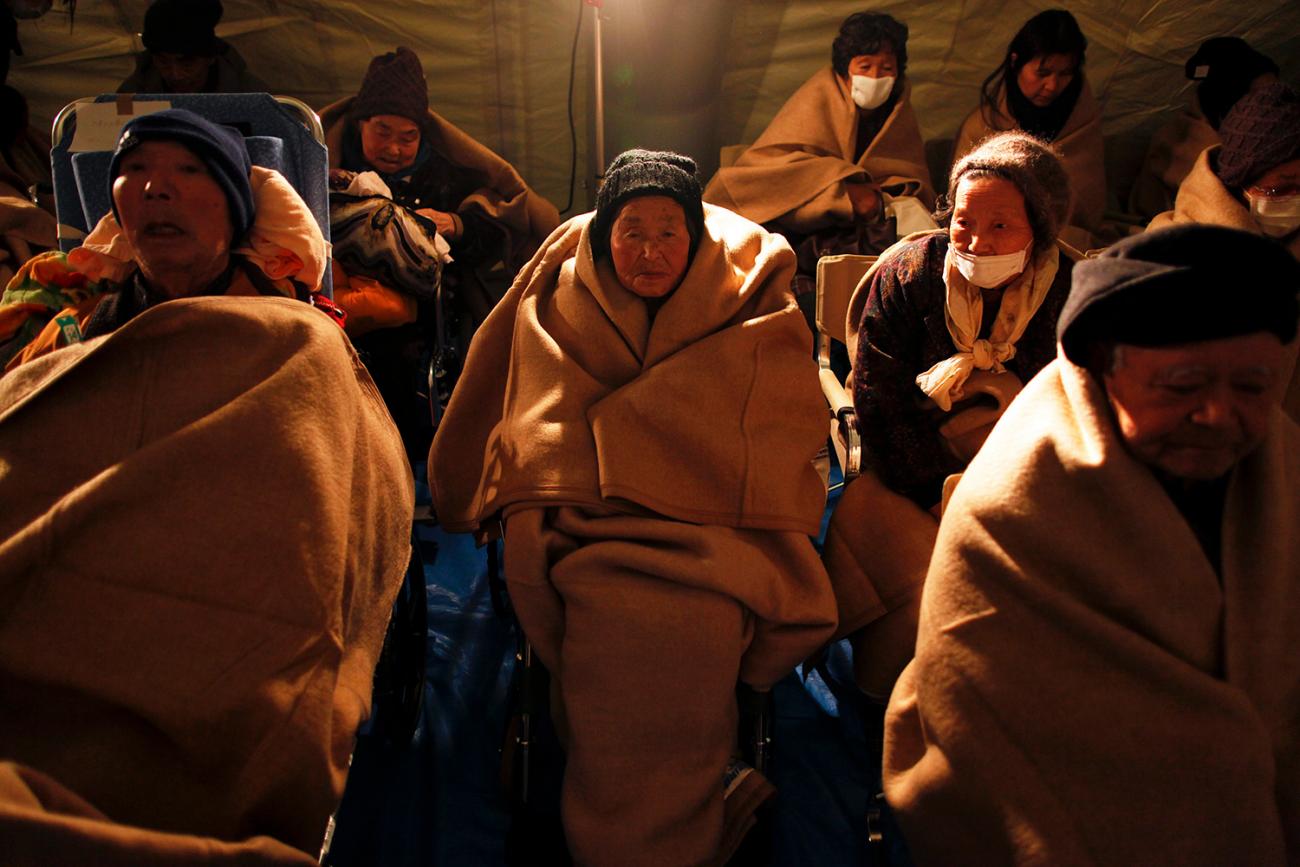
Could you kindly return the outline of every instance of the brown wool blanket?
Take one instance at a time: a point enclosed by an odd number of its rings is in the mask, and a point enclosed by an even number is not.
[[[1085,80],[1072,112],[1052,144],[1061,160],[1069,178],[1073,205],[1069,224],[1091,231],[1100,224],[1106,204],[1106,183],[1100,107]],[[998,95],[997,109],[990,117],[982,106],[977,108],[962,122],[954,147],[954,163],[975,148],[978,143],[993,133],[1019,128],[1007,105],[1004,89]]]
[[[884,782],[917,864],[1132,865],[1281,865],[1300,861],[1300,620],[1300,430],[1279,411],[1262,446],[1236,466],[1226,495],[1221,581],[1191,530],[1153,474],[1129,455],[1114,429],[1104,392],[1088,373],[1059,358],[1025,387],[968,468],[945,512],[924,589],[916,655],[892,694],[887,717]]]
[[[9,848],[66,839],[51,828],[68,827],[67,850],[48,849],[43,863],[100,863],[77,855],[106,837],[141,864],[160,860],[159,852],[211,854],[221,848],[207,837],[232,844],[261,836],[314,856],[343,788],[356,727],[369,714],[371,678],[392,603],[409,557],[413,488],[400,437],[339,326],[306,304],[288,299],[207,297],[168,302],[147,310],[112,334],[43,356],[0,379],[0,705],[0,758],[34,771],[72,799],[23,792],[29,771],[9,772],[0,793],[0,836]]]
[[[684,280],[652,319],[642,300],[621,287],[608,264],[592,261],[588,216],[574,218],[552,235],[479,331],[430,455],[430,478],[439,519],[452,530],[491,532],[502,514],[506,522],[506,575],[517,612],[542,661],[556,674],[569,737],[562,807],[569,844],[581,864],[706,863],[724,854],[723,768],[734,747],[736,678],[766,689],[831,636],[836,610],[829,583],[808,537],[817,531],[825,492],[811,461],[824,437],[824,413],[804,323],[789,288],[795,258],[785,241],[731,212],[707,205],[704,235]]]
[[[792,95],[752,146],[731,166],[720,169],[705,189],[704,200],[735,211],[759,223],[775,222],[791,232],[806,233],[853,221],[852,207],[843,183],[850,178],[867,180],[895,196],[916,196],[928,207],[934,207],[934,194],[926,162],[920,128],[910,101],[910,85],[906,86],[884,125],[856,162],[854,158],[859,114],[847,84],[829,66],[816,73]]]

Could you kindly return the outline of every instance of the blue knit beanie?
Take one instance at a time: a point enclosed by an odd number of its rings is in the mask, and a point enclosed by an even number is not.
[[[251,162],[243,137],[235,130],[212,122],[185,109],[170,109],[136,117],[124,125],[111,162],[108,182],[111,201],[113,184],[117,177],[122,156],[144,141],[171,141],[182,145],[195,153],[207,166],[212,177],[223,190],[227,199],[236,242],[243,239],[254,221],[255,209],[250,177]],[[118,217],[115,200],[112,206],[114,216]]]

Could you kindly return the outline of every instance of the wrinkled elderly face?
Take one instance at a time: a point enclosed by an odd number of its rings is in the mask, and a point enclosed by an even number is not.
[[[961,252],[979,256],[1011,254],[1024,250],[1034,240],[1023,196],[1015,184],[1001,177],[977,176],[964,176],[958,183],[954,199],[954,208],[949,229],[951,243]]]
[[[1123,440],[1137,459],[1173,478],[1208,481],[1222,476],[1263,440],[1272,408],[1279,403],[1291,356],[1275,335],[1261,332],[1247,335],[1160,348],[1119,345],[1113,370],[1102,378]]]
[[[164,52],[152,52],[152,58],[155,66],[164,80],[169,91],[175,93],[193,93],[202,92],[206,86],[210,72],[216,60],[215,56],[183,54]]]
[[[850,59],[847,68],[847,72],[849,76],[859,75],[874,78],[898,77],[898,65],[896,53],[887,48],[877,53],[857,55]]]
[[[421,135],[419,125],[407,118],[396,115],[375,115],[358,123],[363,154],[367,162],[382,173],[391,174],[407,168],[413,164],[418,153]]]
[[[210,174],[206,163],[187,147],[171,141],[144,141],[122,156],[112,192],[123,232],[146,276],[165,270],[185,269],[197,273],[206,273],[216,267],[224,268],[234,238],[228,202],[222,188]]]
[[[1071,54],[1049,54],[1033,58],[1022,67],[1017,74],[1017,83],[1021,92],[1031,103],[1040,108],[1048,107],[1071,83],[1076,73],[1076,60]]]
[[[663,297],[675,290],[687,270],[690,248],[690,239],[685,213],[681,205],[671,197],[653,195],[633,198],[623,204],[612,226],[610,248],[615,272],[621,284],[631,292],[645,298]]]

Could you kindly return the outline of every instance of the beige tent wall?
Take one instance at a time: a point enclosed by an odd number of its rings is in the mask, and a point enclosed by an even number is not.
[[[571,147],[566,105],[571,51],[581,0],[492,0],[340,2],[333,0],[223,0],[225,12],[217,33],[237,48],[253,70],[279,93],[293,96],[317,108],[354,93],[372,57],[404,44],[418,53],[424,65],[433,108],[512,162],[530,183],[562,208],[567,198]],[[78,97],[114,91],[134,68],[133,53],[141,47],[137,35],[149,0],[79,0],[72,29],[59,0],[52,11],[40,19],[18,23],[25,56],[15,58],[8,82],[28,96],[35,126],[44,130],[62,105]],[[590,8],[578,56],[575,100],[580,172],[585,170],[591,23]],[[578,206],[587,204],[580,192]]]
[[[753,140],[796,86],[829,60],[830,43],[844,17],[865,7],[889,13],[910,25],[909,72],[923,132],[939,151],[978,98],[978,85],[1000,60],[1010,38],[1026,17],[1057,4],[1024,0],[886,0],[871,3],[752,0],[603,0],[607,160],[629,145],[669,147],[695,155],[706,177],[716,168],[719,146]],[[367,3],[332,0],[227,0],[219,31],[275,89],[319,107],[354,91],[371,57],[402,43],[417,51],[425,64],[434,108],[511,161],[536,188],[562,208],[568,197],[570,154],[567,93],[574,29],[580,13],[586,16],[578,47],[574,110],[577,127],[578,175],[575,210],[589,206],[597,166],[592,165],[592,9],[578,0],[376,0]],[[1280,64],[1285,79],[1295,83],[1300,72],[1300,3],[1295,0],[1094,0],[1062,4],[1077,16],[1089,40],[1087,72],[1104,108],[1112,189],[1124,190],[1152,132],[1190,97],[1182,71],[1184,61],[1201,41],[1213,35],[1241,35]],[[47,124],[61,105],[78,96],[113,90],[132,68],[136,37],[148,0],[79,0],[73,29],[58,0],[54,10],[39,20],[19,22],[25,56],[15,58],[9,81],[28,96],[37,125]]]

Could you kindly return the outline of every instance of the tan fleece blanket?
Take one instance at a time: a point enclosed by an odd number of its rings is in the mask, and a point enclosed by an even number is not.
[[[1183,223],[1202,223],[1223,226],[1260,235],[1264,234],[1244,202],[1236,197],[1221,181],[1212,167],[1221,146],[1215,145],[1202,151],[1178,190],[1173,209],[1157,215],[1146,228],[1150,231]],[[1284,410],[1300,423],[1300,368],[1292,376],[1283,402]],[[1291,238],[1286,247],[1296,259],[1300,261],[1300,232]]]
[[[854,161],[859,113],[846,83],[829,66],[816,73],[795,92],[752,146],[732,166],[721,168],[705,189],[704,200],[735,211],[759,223],[775,222],[792,232],[807,233],[854,220],[844,182],[849,179],[869,181],[895,196],[916,196],[928,207],[934,206],[934,194],[926,162],[920,128],[910,101],[910,83],[904,90],[885,123],[858,160]]]
[[[423,128],[434,148],[453,163],[475,174],[481,186],[462,201],[457,210],[476,209],[506,229],[509,235],[510,248],[505,257],[508,266],[513,270],[529,258],[539,243],[559,224],[558,212],[549,201],[529,188],[512,165],[438,114],[429,109],[427,121]],[[343,134],[354,97],[347,97],[320,110],[320,117],[325,130],[331,168],[339,167],[343,149]]]
[[[803,320],[789,288],[795,257],[785,241],[732,212],[706,205],[704,234],[683,281],[651,319],[644,301],[621,286],[608,263],[592,261],[589,214],[571,220],[553,234],[480,329],[431,451],[430,478],[439,519],[452,530],[484,530],[506,515],[506,574],[519,618],[544,664],[556,675],[570,736],[562,802],[567,839],[580,864],[712,864],[726,844],[723,770],[736,743],[736,678],[766,689],[831,636],[835,601],[810,539],[820,521],[824,490],[811,461],[824,437],[825,415]]]
[[[1107,195],[1100,107],[1085,79],[1073,110],[1052,144],[1060,157],[1069,177],[1073,207],[1068,223],[1090,231],[1095,230],[1101,222]],[[954,149],[954,163],[975,148],[978,143],[992,133],[1019,128],[1007,105],[1005,90],[999,90],[996,112],[989,117],[983,106],[977,107],[963,122],[959,130]]]
[[[795,260],[786,242],[734,213],[706,205],[705,234],[681,284],[651,320],[643,301],[620,286],[609,264],[592,261],[588,214],[570,220],[549,238],[475,336],[463,374],[432,447],[429,467],[439,519],[453,531],[474,531],[503,511],[538,505],[627,505],[630,509],[702,524],[817,534],[825,492],[811,461],[824,437],[824,410],[810,353],[807,328],[788,287]]]
[[[1113,427],[1104,393],[1088,373],[1059,358],[1026,386],[967,470],[944,516],[924,590],[916,655],[892,695],[887,717],[884,780],[917,864],[1134,865],[1280,865],[1300,862],[1300,624],[1300,428],[1276,412],[1265,443],[1235,468],[1226,496],[1221,582],[1188,525],[1151,472],[1129,455]]]
[[[73,856],[89,838],[138,836],[141,863],[157,860],[155,832],[239,841],[262,834],[314,856],[343,789],[355,728],[368,715],[372,673],[394,596],[409,557],[412,480],[398,433],[341,329],[316,309],[289,299],[209,297],[168,302],[148,309],[112,334],[45,355],[0,380],[0,674],[0,757],[47,775],[105,818],[21,795],[21,786],[0,786],[0,838],[46,833],[58,815],[37,822],[33,809],[122,826],[115,830],[79,824],[66,853],[51,849],[45,863],[99,863]],[[195,840],[192,850],[210,854],[214,845]]]

